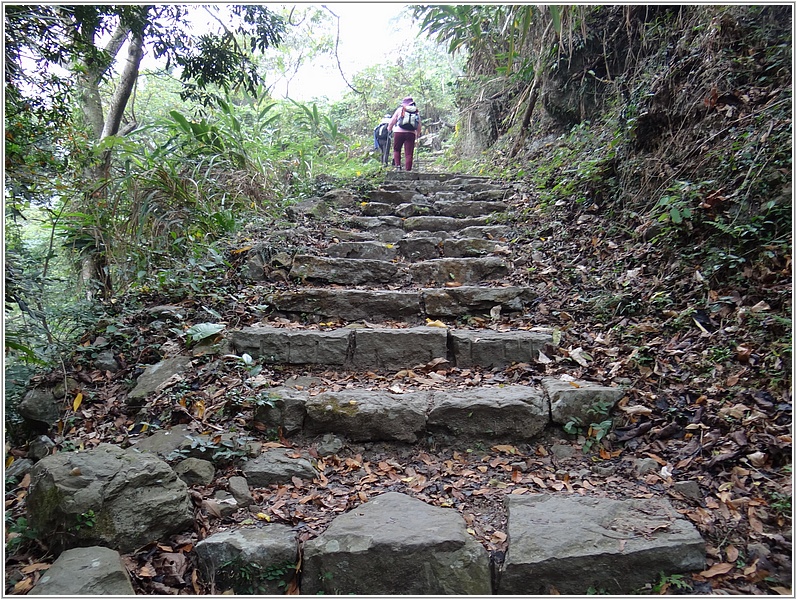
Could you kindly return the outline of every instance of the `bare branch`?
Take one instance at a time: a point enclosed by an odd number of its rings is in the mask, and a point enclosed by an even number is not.
[[[339,71],[345,83],[351,90],[357,94],[362,95],[365,93],[357,89],[349,82],[344,73],[341,65],[338,51],[340,36],[340,17],[336,14],[326,5],[321,6],[330,13],[336,20],[336,30],[335,53],[335,57]]]

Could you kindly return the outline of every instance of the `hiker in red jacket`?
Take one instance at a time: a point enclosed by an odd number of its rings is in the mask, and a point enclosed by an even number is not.
[[[403,148],[405,156],[404,164],[406,171],[412,171],[414,149],[416,138],[421,136],[421,122],[417,107],[412,97],[406,97],[394,113],[388,125],[388,130],[393,133],[393,165],[401,170],[401,154]]]

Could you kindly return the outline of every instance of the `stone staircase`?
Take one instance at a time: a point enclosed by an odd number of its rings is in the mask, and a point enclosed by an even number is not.
[[[268,402],[255,402],[254,429],[280,429],[293,446],[243,437],[239,430],[199,432],[183,423],[133,436],[129,448],[106,444],[79,452],[58,452],[33,465],[27,502],[31,525],[70,549],[62,553],[29,594],[68,595],[128,595],[134,592],[128,572],[136,572],[156,593],[188,587],[174,571],[167,585],[152,578],[151,551],[139,562],[119,554],[177,534],[212,591],[281,594],[440,595],[625,594],[648,590],[665,575],[702,570],[707,548],[695,527],[661,494],[646,487],[631,498],[615,498],[633,485],[617,487],[618,478],[585,468],[579,471],[535,469],[553,457],[535,437],[555,434],[567,423],[590,424],[595,406],[603,412],[621,399],[626,390],[567,377],[544,376],[546,356],[554,356],[555,334],[533,324],[538,291],[515,268],[513,189],[481,178],[392,172],[367,200],[339,191],[292,206],[295,227],[272,233],[249,252],[244,268],[250,279],[266,283],[250,308],[262,322],[227,332],[228,351],[252,356],[285,381],[279,388],[256,374],[246,384],[267,391]],[[176,356],[147,367],[127,396],[130,403],[154,402],[161,389],[193,364],[189,356]],[[219,477],[213,464],[217,449],[245,446],[248,459]],[[94,510],[95,527],[72,527],[86,506]],[[159,543],[164,560],[186,562],[186,557]],[[506,454],[470,459],[465,455],[479,447]],[[202,530],[199,541],[184,534],[190,523]],[[476,538],[484,516],[493,534]],[[563,439],[559,448],[578,452]]]
[[[293,216],[313,227],[298,226],[251,250],[246,267],[249,277],[272,284],[261,300],[262,323],[232,331],[228,338],[236,353],[246,353],[267,365],[333,369],[337,374],[416,372],[426,384],[437,368],[488,371],[520,364],[531,368],[554,342],[551,330],[534,327],[532,309],[539,293],[514,272],[512,188],[483,178],[436,174],[388,173],[384,184],[365,199],[334,192],[292,207]],[[465,524],[455,509],[434,507],[408,496],[389,492],[335,519],[325,533],[305,545],[301,593],[416,594],[508,594],[587,593],[588,588],[626,594],[666,572],[685,572],[703,567],[706,549],[698,533],[664,498],[640,502],[540,494],[522,498],[507,496],[509,535],[506,562],[491,564],[486,551],[465,532]],[[442,376],[416,390],[411,383],[382,390],[354,383],[336,391],[286,386],[271,390],[271,402],[259,408],[254,418],[287,434],[335,434],[353,442],[413,443],[420,440],[516,442],[533,440],[550,424],[589,423],[594,405],[614,406],[625,390],[570,378],[536,377],[522,384],[492,383],[486,379],[467,387],[446,385]]]

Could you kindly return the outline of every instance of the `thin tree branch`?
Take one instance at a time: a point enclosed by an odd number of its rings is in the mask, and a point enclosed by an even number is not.
[[[357,94],[362,95],[365,93],[357,89],[349,82],[344,73],[341,64],[338,51],[340,36],[340,17],[336,14],[326,5],[321,6],[330,13],[336,20],[337,32],[336,30],[335,53],[335,57],[339,71],[345,83],[351,90]]]

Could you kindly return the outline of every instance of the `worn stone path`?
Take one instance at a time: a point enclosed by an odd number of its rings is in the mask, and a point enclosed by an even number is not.
[[[531,287],[509,284],[513,270],[511,187],[478,177],[391,172],[383,185],[366,200],[337,192],[292,206],[293,217],[326,224],[324,236],[312,247],[291,245],[301,225],[252,249],[244,270],[254,282],[283,281],[282,290],[265,293],[259,306],[265,323],[228,332],[227,340],[236,355],[248,354],[264,364],[332,368],[338,373],[418,369],[433,374],[436,366],[488,369],[535,363],[554,340],[550,330],[495,327],[502,315],[530,315],[538,292]],[[469,532],[463,517],[454,508],[436,507],[405,494],[388,491],[336,517],[326,530],[300,548],[302,594],[439,595],[631,593],[665,574],[702,570],[706,551],[699,533],[665,498],[616,500],[578,495],[531,494],[506,497],[508,549],[504,563],[496,562]],[[424,439],[509,443],[534,440],[549,424],[588,423],[594,406],[612,407],[622,398],[625,390],[589,382],[545,377],[538,384],[492,385],[484,382],[465,389],[453,388],[373,390],[354,385],[336,391],[307,389],[302,385],[270,389],[270,402],[258,408],[255,419],[288,435],[320,436],[333,434],[351,442],[412,443]],[[261,526],[219,532],[196,544],[196,561],[208,581],[230,581],[230,565],[255,565],[267,593],[281,593],[290,574],[284,567],[297,561],[294,530],[285,524],[257,523]],[[229,492],[217,492],[216,510],[227,515],[251,504],[250,490],[293,478],[312,479],[320,475],[305,453],[274,449],[255,453],[229,482]],[[46,497],[53,519],[75,519],[70,510],[71,472],[96,470],[92,464],[50,456],[34,466],[29,504],[42,506]],[[154,461],[149,470],[159,472],[162,460],[181,452],[190,457],[174,467],[188,486],[210,481],[201,470],[202,446],[178,427],[142,439],[129,452],[143,452]],[[106,496],[120,506],[147,502],[147,490],[160,484],[136,474],[133,487],[108,475],[106,483],[95,481],[97,519],[115,523]],[[132,524],[133,532],[93,529],[82,542],[124,551],[147,536]],[[154,365],[143,374],[130,397],[144,399],[166,379],[188,365],[172,358],[172,363]],[[92,588],[81,581],[55,589],[50,577],[43,593],[75,593]],[[129,466],[129,455],[101,447],[91,452]],[[62,557],[74,571],[75,554]],[[50,573],[65,572],[57,560]],[[117,593],[130,593],[124,582]],[[53,506],[58,493],[63,505]]]

